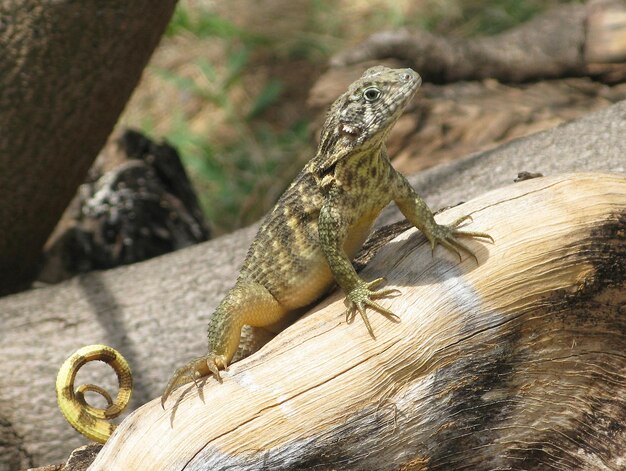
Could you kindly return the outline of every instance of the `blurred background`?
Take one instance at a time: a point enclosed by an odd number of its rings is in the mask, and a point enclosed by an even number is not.
[[[315,151],[317,109],[306,105],[311,88],[326,70],[333,55],[362,41],[376,31],[404,28],[420,29],[455,38],[471,38],[495,34],[520,24],[548,9],[571,1],[544,0],[265,0],[260,2],[248,0],[181,0],[178,5],[166,33],[143,76],[118,125],[135,128],[156,139],[164,138],[178,150],[189,173],[215,236],[255,222],[267,212],[289,183]]]

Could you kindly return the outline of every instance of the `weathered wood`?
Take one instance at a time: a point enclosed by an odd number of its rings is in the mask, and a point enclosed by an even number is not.
[[[462,262],[439,248],[433,258],[425,238],[409,230],[383,248],[363,273],[366,278],[387,276],[389,286],[399,287],[403,294],[384,303],[403,319],[397,325],[380,316],[370,315],[377,338],[373,341],[360,320],[346,325],[342,295],[338,293],[276,337],[258,353],[232,366],[221,384],[209,379],[199,391],[192,385],[181,388],[163,410],[158,399],[144,405],[122,423],[89,469],[95,470],[164,469],[445,469],[542,468],[574,469],[619,468],[626,458],[626,320],[623,311],[626,295],[626,176],[605,174],[574,174],[530,180],[497,190],[441,214],[439,220],[446,223],[468,212],[475,220],[469,227],[488,231],[496,241],[492,246],[471,241],[480,263],[468,257]]]
[[[608,82],[619,82],[624,80],[626,73],[626,8],[622,0],[589,1],[587,5],[573,4],[561,5],[518,26],[497,35],[474,38],[456,38],[439,36],[423,30],[380,31],[353,48],[341,52],[331,59],[331,66],[342,66],[368,61],[394,58],[402,61],[419,72],[426,81],[439,83],[490,78],[506,82],[522,82],[536,79],[592,75]]]
[[[90,170],[88,180],[81,185],[46,245],[37,280],[46,283],[57,283],[77,274],[135,263],[208,240],[211,232],[177,151],[166,142],[158,143],[134,130],[126,129],[111,137]]]
[[[0,451],[0,469],[18,470],[32,466],[65,461],[70,451],[86,442],[64,419],[58,409],[54,392],[54,380],[63,360],[76,349],[88,344],[103,343],[113,346],[123,353],[131,365],[135,381],[131,410],[158,396],[175,368],[206,350],[206,325],[211,312],[232,285],[255,230],[251,227],[217,239],[137,264],[78,277],[58,285],[0,298],[0,422]],[[454,204],[510,183],[519,171],[526,170],[550,175],[576,171],[626,172],[626,119],[626,101],[546,132],[521,139],[489,152],[474,155],[421,173],[409,179],[433,209]],[[114,390],[116,377],[104,366],[77,380],[81,382],[92,382]],[[378,222],[386,224],[401,217],[393,204],[382,215]]]

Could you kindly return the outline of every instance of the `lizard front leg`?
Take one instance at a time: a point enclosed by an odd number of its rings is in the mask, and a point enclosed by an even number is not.
[[[263,327],[273,324],[281,319],[288,312],[263,285],[250,280],[240,279],[237,283],[228,293],[216,310],[210,320],[208,328],[208,353],[201,357],[195,358],[185,365],[177,369],[167,385],[161,399],[162,407],[173,390],[182,385],[191,382],[196,383],[197,379],[206,376],[213,375],[221,382],[220,370],[227,368],[236,352],[239,344],[243,325],[250,325],[256,327]]]
[[[478,262],[476,255],[469,247],[458,240],[458,238],[480,238],[487,239],[494,243],[493,239],[488,233],[461,230],[457,227],[467,220],[471,220],[471,216],[467,215],[459,218],[449,225],[441,225],[436,223],[432,212],[421,197],[415,191],[403,175],[393,169],[392,180],[392,189],[393,199],[405,217],[426,236],[430,243],[433,253],[435,248],[439,244],[461,257],[461,251],[466,252]]]
[[[375,302],[374,299],[383,297],[398,293],[396,289],[375,290],[374,287],[383,282],[385,278],[379,278],[370,282],[366,282],[359,277],[343,247],[349,227],[349,223],[341,218],[346,216],[346,212],[342,213],[336,204],[337,194],[341,190],[333,190],[332,189],[320,211],[318,223],[318,229],[320,244],[336,281],[346,294],[346,302],[347,306],[346,317],[347,322],[351,322],[358,312],[361,316],[371,336],[376,338],[366,313],[366,307],[371,307],[396,323],[401,321],[394,313]]]

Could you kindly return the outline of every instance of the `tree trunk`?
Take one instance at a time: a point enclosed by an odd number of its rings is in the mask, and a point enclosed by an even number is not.
[[[599,463],[617,470],[626,458],[626,319],[622,313],[626,298],[626,176],[605,174],[572,174],[523,182],[495,191],[441,214],[438,220],[448,223],[467,213],[474,218],[469,228],[488,232],[496,239],[493,246],[472,241],[479,263],[469,256],[460,263],[456,256],[438,249],[433,259],[426,239],[415,230],[407,231],[383,248],[363,273],[366,280],[386,275],[389,286],[400,288],[401,295],[383,303],[403,319],[397,325],[374,313],[369,314],[377,338],[372,340],[360,319],[345,323],[343,296],[339,292],[267,344],[259,353],[232,366],[221,384],[209,378],[199,390],[193,384],[181,388],[163,408],[156,398],[125,419],[93,463],[91,470],[171,469],[373,470],[386,469],[544,469],[549,466],[565,470],[596,469]]]
[[[136,84],[173,11],[175,0],[148,1],[112,1],[29,0],[20,2],[0,2],[0,182],[0,267],[0,293],[7,293],[27,286],[34,276],[41,249],[105,141]]]
[[[12,470],[64,461],[70,451],[85,442],[65,421],[57,407],[53,382],[62,363],[75,349],[88,344],[103,343],[114,347],[124,354],[132,367],[135,388],[131,410],[160,395],[173,370],[193,356],[201,355],[206,350],[206,327],[210,314],[232,284],[255,231],[254,227],[144,262],[103,272],[95,272],[57,285],[0,298],[0,468]],[[577,171],[625,172],[626,101],[552,130],[521,139],[489,152],[474,155],[424,172],[411,178],[412,184],[433,208],[454,204],[482,194],[487,190],[508,185],[521,170],[540,172],[546,175]],[[89,372],[79,382],[91,381],[115,392],[114,375],[105,366],[100,370]],[[379,224],[387,224],[402,217],[393,205],[379,218]],[[352,324],[349,331],[351,336],[361,330],[359,324]],[[487,251],[496,248],[486,244]]]

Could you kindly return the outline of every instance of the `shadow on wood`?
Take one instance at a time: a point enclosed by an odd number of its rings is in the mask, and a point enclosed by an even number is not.
[[[414,230],[405,232],[384,247],[363,272],[365,279],[386,275],[390,286],[398,287],[403,294],[384,303],[403,319],[395,325],[381,316],[370,315],[378,339],[372,340],[361,321],[345,323],[343,296],[337,293],[249,358],[230,366],[221,385],[209,378],[199,391],[193,385],[180,388],[162,410],[158,398],[137,410],[121,424],[92,465],[91,470],[173,469],[446,469],[541,468],[549,465],[561,469],[621,468],[626,460],[626,323],[624,316],[626,268],[626,179],[623,175],[572,174],[531,180],[497,190],[439,215],[439,222],[449,222],[463,214],[472,214],[474,222],[467,225],[493,234],[495,245],[468,241],[478,254],[479,266],[471,257],[462,261],[438,248],[433,259],[425,239]]]

